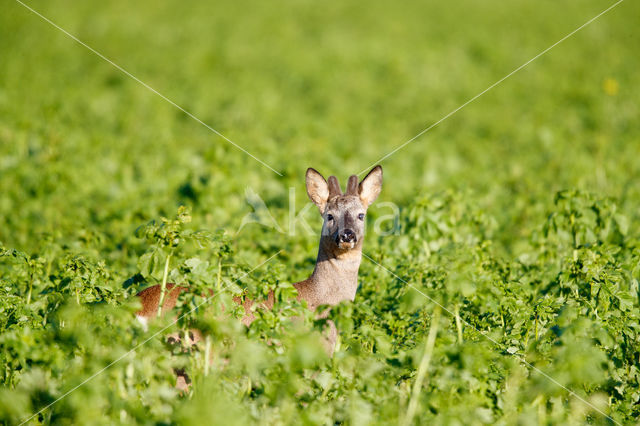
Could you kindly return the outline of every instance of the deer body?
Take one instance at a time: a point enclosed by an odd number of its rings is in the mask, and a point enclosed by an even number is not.
[[[356,293],[358,272],[362,256],[362,245],[364,234],[364,218],[367,208],[377,197],[381,189],[382,181],[382,168],[377,166],[359,183],[356,175],[349,177],[346,191],[343,195],[336,177],[332,176],[327,181],[314,169],[308,169],[306,175],[306,186],[309,197],[319,209],[324,221],[320,239],[317,259],[314,271],[308,279],[295,283],[299,300],[305,300],[309,309],[314,310],[321,305],[336,305],[343,301],[353,301]],[[137,314],[138,319],[145,324],[148,319],[157,315],[161,291],[160,285],[155,285],[138,293],[143,307]],[[186,291],[185,287],[168,283],[162,309],[163,313],[173,309],[181,292]],[[251,309],[253,301],[236,297],[233,301],[244,306],[245,312],[242,322],[248,327],[255,318]],[[338,332],[330,320],[327,335],[327,351],[332,355]],[[266,309],[273,309],[274,297],[272,292],[260,305]],[[318,314],[319,317],[328,317],[328,310]],[[199,340],[199,333],[193,333],[195,343]]]

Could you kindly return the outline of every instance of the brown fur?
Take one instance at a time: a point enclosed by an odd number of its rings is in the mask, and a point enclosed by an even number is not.
[[[136,295],[141,299],[142,309],[135,313],[139,317],[148,319],[157,316],[157,310],[160,299],[161,289],[161,285],[154,285],[143,290]],[[179,294],[187,290],[187,287],[181,286],[172,283],[167,284],[165,298],[163,304],[162,313],[164,314],[174,308],[178,300]],[[245,298],[244,303],[242,298],[236,296],[232,299],[235,303],[242,304],[245,310],[245,315],[241,321],[248,326],[256,319],[251,310],[254,301]],[[273,294],[271,293],[268,298],[263,304],[263,308],[271,309],[274,303]],[[193,339],[195,344],[202,339],[199,333],[194,333]],[[213,296],[213,292],[211,292],[210,296]]]
[[[158,306],[160,301],[161,291],[161,285],[155,285],[145,289],[138,293],[138,297],[141,299],[142,309],[135,314],[138,316],[146,318],[150,318],[157,316]],[[179,294],[187,290],[186,287],[181,286],[177,286],[174,284],[167,284],[162,310],[162,314],[172,309],[176,304]]]

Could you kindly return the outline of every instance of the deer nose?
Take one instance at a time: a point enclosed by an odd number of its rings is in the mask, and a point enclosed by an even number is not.
[[[339,232],[338,238],[339,242],[355,242],[356,240],[356,236],[354,232],[353,231],[349,229],[345,229],[345,230],[340,233]]]

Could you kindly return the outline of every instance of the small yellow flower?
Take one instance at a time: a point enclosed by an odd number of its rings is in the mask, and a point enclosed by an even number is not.
[[[606,94],[610,96],[616,96],[619,90],[619,85],[618,81],[612,78],[608,78],[603,81],[603,89]]]

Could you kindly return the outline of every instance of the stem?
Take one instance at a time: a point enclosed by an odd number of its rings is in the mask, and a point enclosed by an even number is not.
[[[539,403],[538,406],[538,425],[542,426],[547,424],[546,417],[546,408],[544,403]]]
[[[161,285],[161,290],[158,308],[157,316],[160,317],[162,313],[162,309],[164,302],[166,291],[166,286],[167,282],[170,260],[172,255],[171,251],[167,256],[164,269],[163,277]]]
[[[464,343],[463,342],[462,326],[459,312],[459,307],[457,304],[455,307],[455,317],[457,330],[458,336],[458,343],[460,344]]]
[[[400,424],[404,426],[411,424],[418,405],[418,400],[425,376],[429,366],[432,355],[438,328],[438,324],[441,310],[440,306],[436,305],[433,315],[430,330],[425,345],[425,350],[423,356],[419,365],[418,370],[414,384],[410,401],[405,415]]]
[[[27,296],[27,302],[26,300],[27,305],[30,303],[32,295],[33,279],[33,275],[31,272],[30,277],[29,284],[29,288]]]
[[[218,262],[217,281],[217,290],[220,291],[221,287],[221,282],[222,264],[222,257],[220,257]]]
[[[209,375],[210,359],[211,339],[209,335],[207,335],[206,338],[205,342],[204,367],[204,373],[205,377]]]
[[[547,424],[546,419],[546,412],[545,402],[543,396],[539,394],[533,401],[532,404],[533,408],[537,406],[538,412],[538,424],[541,426]]]

